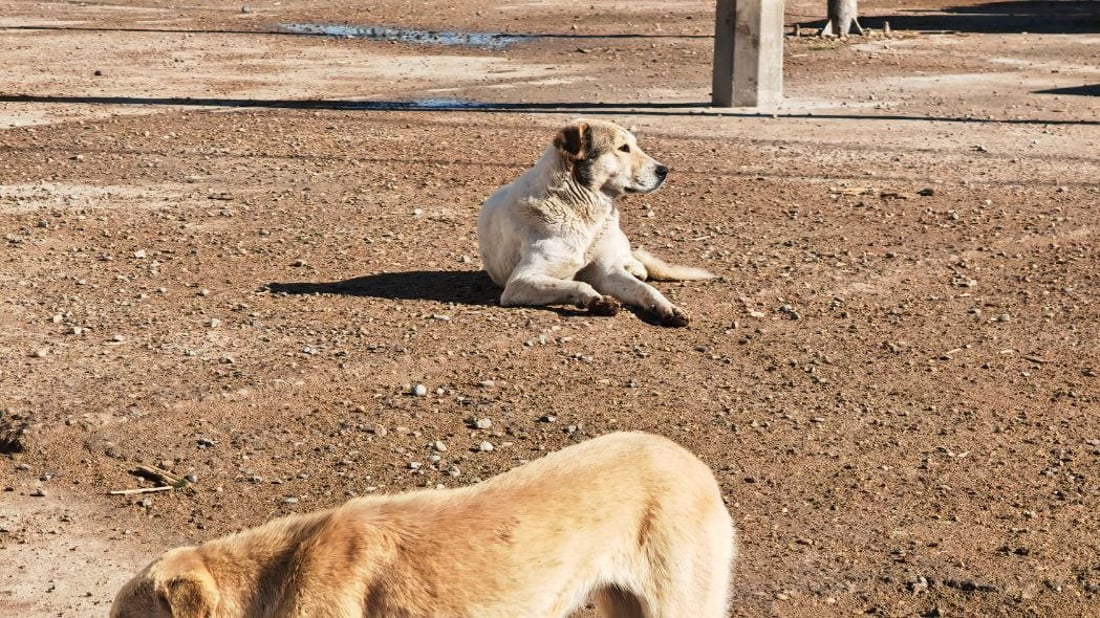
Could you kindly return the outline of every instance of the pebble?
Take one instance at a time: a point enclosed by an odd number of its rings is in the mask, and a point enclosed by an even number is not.
[[[15,465],[16,470],[22,471],[26,471],[31,469],[31,466],[25,463],[19,463]]]
[[[184,480],[188,482],[193,484],[198,482],[198,478],[196,474],[192,473],[184,475]]]
[[[380,437],[383,437],[387,435],[388,431],[383,425],[376,423],[367,426],[366,430]]]
[[[298,504],[299,502],[299,498],[295,497],[286,497],[283,499],[283,503],[288,504]]]
[[[435,440],[431,445],[434,450],[438,452],[446,452],[448,449],[445,443],[439,440]]]
[[[216,328],[222,326],[222,321],[217,318],[212,318],[207,321],[206,325],[211,328]]]
[[[419,462],[412,461],[414,462],[408,462],[407,467],[411,470],[418,470],[421,468],[422,464]]]
[[[209,448],[215,446],[216,442],[211,439],[203,437],[197,438],[197,443],[200,448]]]
[[[146,252],[143,250],[138,250],[133,253],[134,258],[139,259],[145,259],[146,257]]]
[[[544,415],[538,419],[540,422],[551,423],[555,422],[557,419],[557,417],[553,415]]]
[[[31,491],[30,496],[35,497],[45,497],[47,494],[43,488],[38,487]]]
[[[452,477],[457,477],[461,475],[461,469],[456,465],[451,465],[447,470],[447,474]]]
[[[34,350],[31,354],[32,357],[37,358],[42,358],[46,357],[49,353],[49,348],[43,347]]]
[[[475,427],[478,429],[488,429],[492,427],[492,423],[491,419],[487,418],[479,418],[475,420]]]
[[[427,395],[428,391],[427,387],[422,384],[416,384],[412,389],[412,395],[419,397],[423,397]]]
[[[479,451],[484,452],[489,452],[494,450],[494,446],[490,442],[486,441],[482,441],[478,447]]]

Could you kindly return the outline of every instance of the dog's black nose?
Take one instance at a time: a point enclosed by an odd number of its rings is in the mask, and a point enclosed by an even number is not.
[[[669,172],[669,168],[663,165],[658,165],[655,170],[656,175],[659,179],[664,180]]]

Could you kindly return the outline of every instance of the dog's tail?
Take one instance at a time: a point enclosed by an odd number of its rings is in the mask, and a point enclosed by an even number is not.
[[[670,264],[643,249],[639,248],[633,251],[633,256],[644,265],[648,275],[648,279],[660,281],[682,281],[711,279],[715,275],[704,269],[680,265]]]

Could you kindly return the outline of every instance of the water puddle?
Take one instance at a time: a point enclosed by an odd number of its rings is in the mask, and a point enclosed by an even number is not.
[[[279,24],[279,32],[296,34],[368,39],[382,41],[393,41],[413,44],[449,46],[463,46],[494,50],[501,50],[513,44],[533,39],[529,36],[498,33],[486,33],[451,31],[434,31],[378,26],[359,26],[332,24]]]
[[[359,111],[455,111],[489,109],[494,109],[494,105],[485,103],[453,98],[431,98],[406,101],[325,101],[321,102],[309,101],[298,101],[287,103],[286,107],[305,108],[320,108]]]

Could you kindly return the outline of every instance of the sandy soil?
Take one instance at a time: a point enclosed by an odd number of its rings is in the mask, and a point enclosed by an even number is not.
[[[743,538],[733,616],[1083,616],[1100,604],[1100,339],[1100,244],[1100,14],[1094,2],[861,2],[872,36],[836,42],[807,37],[786,39],[786,102],[776,110],[709,109],[712,2],[683,2],[332,2],[190,3],[180,6],[147,0],[123,3],[0,3],[0,452],[0,615],[103,616],[117,586],[159,551],[367,493],[469,483],[578,440],[621,428],[655,431],[690,447],[715,469]],[[634,241],[670,259],[719,272],[715,281],[659,286],[694,318],[687,329],[655,328],[629,313],[599,319],[565,308],[501,309],[494,286],[479,269],[474,221],[481,200],[533,162],[564,119],[594,113],[636,128],[643,147],[673,168],[665,190],[623,202],[624,225]],[[502,50],[279,33],[291,23],[372,25],[533,35]],[[158,466],[195,481],[172,492],[110,497],[107,491],[151,485],[128,473],[138,464]],[[788,1],[788,26],[819,27],[824,2]],[[451,445],[443,461],[427,463],[434,439]]]

